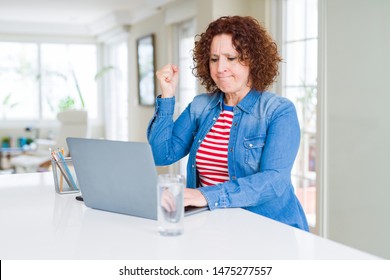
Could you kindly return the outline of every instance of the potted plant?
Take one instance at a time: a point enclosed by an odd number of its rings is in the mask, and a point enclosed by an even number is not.
[[[3,136],[5,137],[2,137],[1,142],[1,147],[4,148],[9,148],[11,145],[11,137],[7,136]]]
[[[76,103],[74,98],[69,95],[62,99],[61,99],[58,105],[59,112],[74,109],[76,105]],[[71,72],[72,76],[78,96],[80,103],[81,109],[85,109],[85,104],[82,92],[81,91],[77,77],[73,69]],[[94,79],[96,81],[102,77],[108,72],[114,69],[114,67],[112,66],[106,66],[101,69],[95,74]],[[63,75],[59,75],[65,79],[67,78]]]

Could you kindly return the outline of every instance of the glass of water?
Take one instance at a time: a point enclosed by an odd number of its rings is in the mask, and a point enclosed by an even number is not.
[[[161,235],[168,236],[172,236],[179,235],[183,233],[184,205],[184,193],[185,181],[184,176],[176,174],[162,174],[158,176],[158,230]]]

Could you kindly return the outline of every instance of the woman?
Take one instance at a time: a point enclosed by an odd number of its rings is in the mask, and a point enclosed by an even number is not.
[[[169,165],[189,154],[187,170],[187,187],[184,194],[184,205],[207,206],[212,210],[218,208],[239,207],[301,229],[309,231],[304,212],[295,194],[291,181],[291,170],[299,147],[300,130],[294,105],[289,100],[265,91],[274,81],[278,73],[278,64],[281,60],[276,45],[263,27],[252,17],[233,16],[220,18],[210,24],[205,32],[196,38],[194,52],[194,72],[209,93],[196,96],[177,120],[173,121],[175,98],[175,90],[178,82],[179,68],[174,65],[166,65],[156,73],[162,92],[156,100],[156,110],[148,128],[148,138],[157,165]]]

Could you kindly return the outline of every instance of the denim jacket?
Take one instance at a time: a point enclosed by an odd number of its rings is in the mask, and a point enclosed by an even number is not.
[[[235,107],[228,148],[228,169],[230,180],[214,186],[200,187],[199,189],[207,200],[210,210],[231,207],[239,207],[301,229],[308,230],[308,226],[304,212],[295,194],[291,181],[291,170],[299,147],[300,137],[300,129],[294,105],[287,99],[268,92],[259,92],[252,89]],[[187,169],[187,188],[195,188],[199,186],[195,161],[197,151],[202,141],[216,121],[222,109],[224,93],[198,95],[194,99],[177,119],[173,121],[175,98],[157,98],[154,116],[149,124],[147,132],[148,140],[151,146],[156,165],[169,165],[189,154]]]

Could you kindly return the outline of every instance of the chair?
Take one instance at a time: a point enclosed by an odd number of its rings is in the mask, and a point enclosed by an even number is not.
[[[68,111],[61,112],[57,114],[57,119],[60,123],[60,127],[57,136],[55,137],[55,141],[48,141],[44,139],[36,139],[37,148],[35,151],[29,152],[23,155],[18,156],[11,159],[11,165],[14,166],[16,173],[36,172],[43,168],[50,166],[51,160],[49,152],[49,148],[64,148],[66,157],[70,154],[66,142],[66,137],[77,137],[84,138],[89,135],[88,118],[88,113],[84,110],[66,110]]]

